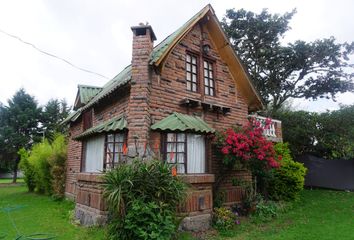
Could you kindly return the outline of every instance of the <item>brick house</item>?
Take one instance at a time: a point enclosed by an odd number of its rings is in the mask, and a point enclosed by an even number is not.
[[[76,201],[76,215],[83,224],[102,223],[107,214],[99,184],[101,171],[113,168],[115,164],[137,157],[147,159],[159,156],[168,163],[176,164],[178,173],[192,186],[183,211],[189,214],[184,221],[184,228],[191,230],[209,225],[213,205],[213,193],[212,189],[218,170],[218,160],[213,152],[209,138],[216,130],[223,130],[235,125],[244,125],[252,112],[262,109],[262,102],[247,73],[231,46],[211,6],[207,5],[181,27],[154,47],[155,35],[151,26],[142,24],[131,28],[133,33],[132,48],[132,63],[102,87],[79,85],[73,113],[64,121],[70,125],[66,183],[66,195]],[[233,173],[221,184],[227,205],[240,201],[241,189],[231,185],[232,177],[250,178],[249,172],[240,170]],[[271,128],[265,134],[274,141],[281,141],[281,122],[274,120]]]

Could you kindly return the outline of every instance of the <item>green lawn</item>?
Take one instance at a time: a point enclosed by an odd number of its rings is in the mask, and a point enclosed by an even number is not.
[[[90,240],[97,240],[104,239],[104,231],[101,229],[77,227],[77,226],[70,224],[70,210],[74,209],[73,203],[66,201],[59,202],[53,200],[49,197],[31,193],[27,193],[25,186],[18,186],[1,187],[0,183],[0,239],[12,240],[16,239],[17,233],[5,209],[18,208],[9,211],[10,216],[13,220],[15,225],[17,228],[20,235],[28,235],[36,233],[49,233],[57,236],[57,240],[77,240],[81,239]],[[2,239],[1,235],[7,235]]]
[[[12,179],[8,178],[3,178],[5,179],[0,179],[0,184],[5,183],[12,183]],[[18,178],[17,181],[17,183],[24,183],[24,179],[20,178]]]
[[[270,222],[265,224],[254,224],[245,220],[238,226],[234,229],[227,232],[220,233],[219,236],[212,236],[207,239],[220,240],[265,240],[269,239],[276,240],[292,239],[311,240],[315,239],[328,240],[336,239],[341,240],[354,240],[354,193],[339,192],[320,190],[305,190],[298,202],[293,204],[292,208],[285,213],[280,214],[277,218]],[[70,210],[74,209],[73,203],[67,201],[57,202],[48,197],[30,193],[27,193],[25,186],[11,186],[5,187],[0,185],[0,239],[7,239],[11,240],[15,239],[17,233],[6,212],[6,208],[19,208],[11,210],[9,213],[19,231],[23,235],[29,235],[35,233],[50,233],[56,235],[59,240],[63,239],[74,240],[78,239],[93,240],[97,240],[104,239],[105,233],[103,229],[93,228],[86,228],[80,227],[70,224]],[[180,239],[191,239],[187,234]],[[1,234],[6,234],[6,238],[1,238]]]
[[[311,240],[317,239],[326,240],[354,240],[354,193],[330,191],[326,190],[304,190],[299,202],[293,204],[292,208],[269,223],[263,224],[254,224],[247,222],[242,223],[233,230],[220,234],[222,235],[211,239],[246,240],[294,240],[292,239]]]

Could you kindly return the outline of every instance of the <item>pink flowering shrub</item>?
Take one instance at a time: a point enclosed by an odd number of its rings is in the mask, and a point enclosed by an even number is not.
[[[272,119],[266,119],[264,126],[255,119],[250,119],[248,124],[238,131],[235,129],[229,129],[219,135],[218,144],[221,149],[224,164],[228,166],[234,166],[237,161],[239,161],[244,165],[249,166],[249,167],[255,177],[256,176],[263,172],[280,166],[281,156],[277,156],[272,142],[268,141],[263,135],[263,131],[269,127]]]

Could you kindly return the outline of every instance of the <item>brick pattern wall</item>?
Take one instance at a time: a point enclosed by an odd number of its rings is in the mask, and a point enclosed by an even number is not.
[[[134,29],[133,32],[132,61],[132,73],[131,92],[128,107],[128,119],[127,117],[129,133],[128,134],[128,147],[130,155],[136,154],[135,142],[136,140],[138,145],[137,147],[139,152],[143,151],[144,145],[147,144],[149,137],[149,129],[151,124],[150,115],[150,107],[149,103],[150,99],[150,75],[149,64],[150,54],[153,48],[153,42],[151,39],[151,34],[149,29],[146,29],[146,35],[138,35]]]
[[[174,49],[168,57],[166,61],[160,77],[155,74],[153,75],[151,95],[150,99],[151,117],[153,122],[157,122],[175,111],[187,114],[195,113],[202,117],[208,123],[214,128],[218,130],[224,129],[236,124],[243,124],[247,121],[248,109],[247,105],[244,100],[241,93],[237,92],[235,83],[229,72],[227,65],[222,60],[219,55],[214,49],[215,49],[207,31],[197,24]],[[215,60],[214,66],[214,70],[216,90],[216,96],[206,96],[202,93],[204,89],[200,83],[201,90],[199,94],[186,90],[186,73],[185,64],[186,52],[189,51],[200,55],[199,59],[202,60],[201,49],[202,44],[208,44],[212,47],[209,55]],[[220,105],[231,108],[231,113],[225,116],[211,111],[203,111],[202,107],[189,108],[180,106],[180,102],[186,98],[191,98],[197,100]],[[199,81],[203,81],[202,75]],[[203,73],[200,71],[199,76]]]
[[[174,111],[187,114],[196,114],[203,118],[210,126],[217,130],[222,130],[237,125],[243,125],[247,122],[248,108],[242,95],[237,89],[235,82],[230,73],[228,67],[215,49],[207,30],[200,25],[196,25],[174,49],[168,57],[166,61],[160,77],[153,75],[150,103],[151,111],[151,116],[153,123],[162,119],[170,114]],[[201,62],[202,56],[201,48],[203,44],[209,44],[211,47],[210,55],[214,62],[214,78],[216,89],[216,96],[207,96],[203,94],[204,88],[201,82],[199,85],[200,91],[197,93],[186,90],[186,68],[185,70],[186,53],[191,52],[198,55]],[[220,189],[225,195],[225,202],[229,204],[240,201],[242,189],[231,185],[231,178],[237,178],[247,180],[251,180],[251,174],[247,171],[233,171],[222,183]],[[188,108],[179,104],[184,98],[189,98],[230,108],[231,112],[227,115],[210,111],[203,110],[202,106],[192,108]],[[198,186],[193,186],[193,192],[186,202],[186,211],[191,212],[195,214],[200,207],[199,204],[198,196],[208,193],[206,199],[211,199],[210,205],[212,202],[212,183],[204,184],[206,190],[198,191]],[[216,158],[209,147],[208,156],[209,161],[208,166],[209,172],[215,174],[218,179],[218,168],[221,160]],[[159,140],[159,134],[152,134],[151,139],[151,145],[156,144]],[[199,80],[203,81],[203,72],[199,70]]]
[[[128,86],[126,86],[115,91],[108,97],[98,105],[94,108],[93,126],[96,126],[101,123],[109,120],[114,117],[125,115],[127,115],[128,104],[129,100],[130,86],[126,85]]]
[[[66,172],[66,183],[65,190],[67,197],[71,198],[75,198],[76,190],[76,176],[80,171],[81,162],[82,148],[82,144],[80,141],[76,141],[71,138],[76,135],[77,135],[82,132],[83,126],[81,119],[75,123],[71,124],[69,132],[70,138],[69,136],[68,149],[67,161]]]
[[[81,169],[82,149],[82,142],[74,140],[71,138],[83,132],[83,123],[81,118],[76,121],[76,122],[71,124],[70,129],[70,134],[68,146],[67,169],[66,189],[65,191],[67,196],[71,198],[75,198],[77,193],[77,175]],[[127,86],[115,91],[108,97],[98,105],[95,106],[93,110],[93,126],[96,126],[112,118],[117,116],[126,115],[128,106],[130,87]]]

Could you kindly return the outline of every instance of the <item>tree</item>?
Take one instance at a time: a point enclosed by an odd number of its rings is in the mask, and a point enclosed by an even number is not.
[[[40,134],[41,130],[39,126],[41,113],[41,109],[34,98],[25,92],[22,88],[15,93],[12,99],[8,100],[8,106],[2,106],[0,114],[1,123],[0,128],[0,140],[1,152],[6,157],[6,161],[10,162],[11,167],[14,173],[13,182],[16,182],[19,159],[18,150],[22,148],[28,149],[36,142],[40,141]]]
[[[44,132],[44,136],[52,140],[54,136],[54,133],[64,133],[66,130],[66,126],[61,124],[60,123],[68,116],[70,108],[69,109],[67,102],[64,100],[52,99],[47,102],[43,109],[42,118],[42,127]]]
[[[276,112],[286,100],[293,98],[302,98],[314,100],[318,98],[332,98],[334,101],[336,93],[341,93],[354,90],[354,86],[352,81],[354,76],[353,65],[350,64],[348,56],[354,52],[354,43],[337,43],[333,37],[312,42],[298,41],[284,45],[280,42],[287,31],[290,30],[289,23],[296,11],[294,10],[283,15],[271,14],[265,9],[259,15],[243,9],[237,11],[231,9],[226,11],[226,15],[222,22],[223,27],[230,39],[233,47],[248,70],[256,86],[268,107],[269,111]]]
[[[281,110],[275,113],[274,117],[282,121],[283,141],[289,143],[289,146],[294,156],[297,156],[308,153],[318,155],[315,145],[317,141],[316,137],[318,134],[318,130],[317,125],[319,117],[319,114],[310,112],[302,111]]]

